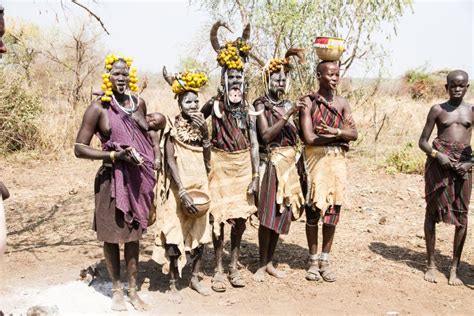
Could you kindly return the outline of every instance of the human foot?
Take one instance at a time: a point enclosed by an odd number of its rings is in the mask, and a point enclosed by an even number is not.
[[[245,287],[245,282],[240,272],[237,268],[231,267],[229,269],[229,281],[233,287]]]
[[[113,288],[112,291],[112,302],[111,309],[115,311],[127,311],[127,308],[125,302],[123,289],[121,288]]]
[[[427,270],[424,275],[424,280],[433,283],[437,283],[436,276],[436,267],[434,266],[430,266],[432,267],[428,267]]]
[[[200,294],[204,296],[209,296],[210,294],[210,289],[201,282],[200,281],[198,277],[199,276],[193,276],[191,279],[190,283],[190,287],[196,291]]]
[[[225,292],[226,290],[226,280],[225,275],[223,272],[219,271],[217,271],[214,275],[211,281],[211,288],[216,292]]]
[[[449,285],[457,286],[465,284],[457,277],[457,268],[451,268],[450,274],[448,282]]]
[[[317,260],[311,260],[311,262],[310,266],[306,272],[306,277],[305,275],[306,280],[311,281],[317,281],[315,282],[322,280],[322,279],[319,268],[319,264]]]
[[[263,282],[265,281],[265,277],[266,267],[264,266],[265,267],[260,267],[255,273],[252,277],[253,280],[257,282]]]
[[[176,285],[176,281],[171,280],[170,283],[170,288],[167,292],[168,296],[168,301],[175,304],[179,304],[181,303],[183,299],[180,293],[177,289]]]
[[[136,288],[130,288],[128,291],[128,295],[130,299],[130,302],[134,308],[138,311],[145,311],[149,309],[149,306],[145,303],[142,300],[138,295],[137,290]]]
[[[328,260],[320,260],[319,264],[320,266],[320,274],[324,281],[329,282],[335,282],[337,279],[336,275],[332,269],[331,265]]]
[[[278,270],[273,266],[272,262],[271,262],[267,264],[266,268],[266,272],[271,275],[277,278],[281,279],[285,277],[286,277],[286,273],[284,271]]]

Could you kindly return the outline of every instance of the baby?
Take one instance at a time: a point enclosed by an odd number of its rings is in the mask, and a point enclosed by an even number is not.
[[[152,140],[155,159],[153,163],[153,168],[158,171],[162,169],[161,154],[160,143],[162,135],[162,129],[161,125],[163,120],[163,116],[157,112],[153,112],[155,113],[150,113],[146,115],[146,120],[148,124],[148,132]]]

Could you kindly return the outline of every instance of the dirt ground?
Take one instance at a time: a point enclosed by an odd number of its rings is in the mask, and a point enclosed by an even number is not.
[[[140,272],[141,295],[152,306],[149,315],[164,314],[311,314],[315,313],[360,314],[448,314],[474,314],[474,244],[472,230],[469,231],[459,272],[465,285],[457,287],[448,286],[446,277],[450,262],[453,227],[438,225],[437,241],[438,283],[434,285],[423,280],[425,257],[423,233],[424,206],[422,177],[413,175],[388,175],[379,170],[360,163],[360,159],[350,158],[349,163],[348,199],[337,229],[331,258],[339,280],[334,283],[312,283],[304,279],[308,258],[303,219],[293,223],[289,235],[281,237],[275,256],[279,266],[289,275],[281,281],[267,276],[266,282],[257,284],[250,279],[258,264],[257,230],[249,225],[245,232],[240,263],[248,285],[242,289],[228,288],[227,292],[203,297],[188,288],[190,269],[186,268],[180,284],[184,301],[180,304],[170,303],[167,291],[168,278],[161,273],[161,267],[151,260],[153,233],[152,227],[141,245]],[[90,228],[93,214],[93,179],[100,163],[69,158],[58,161],[23,160],[19,162],[11,159],[0,165],[0,178],[8,185],[12,196],[5,203],[8,232],[7,252],[0,266],[0,309],[6,314],[23,314],[33,305],[55,307],[59,314],[108,314],[110,284],[102,258],[101,246]],[[80,270],[99,261],[100,276],[91,287],[77,280]],[[205,283],[210,285],[213,268],[213,248],[208,246],[203,277]],[[129,312],[120,314],[136,314],[128,304]]]

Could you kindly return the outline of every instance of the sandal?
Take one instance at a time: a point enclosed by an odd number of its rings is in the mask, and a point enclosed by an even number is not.
[[[335,274],[331,267],[331,266],[328,260],[321,260],[319,261],[320,269],[320,274],[324,281],[329,282],[335,282],[337,279]]]
[[[216,272],[213,277],[211,281],[211,288],[216,292],[225,292],[226,290],[226,283],[225,276],[223,272]]]
[[[305,275],[306,280],[311,281],[315,281],[317,282],[323,279],[322,278],[321,276],[318,262],[315,260],[311,260],[310,262],[310,266],[306,272],[306,277]]]
[[[244,280],[242,277],[241,273],[236,269],[230,269],[229,272],[229,281],[233,287],[245,287],[245,285],[246,285]]]

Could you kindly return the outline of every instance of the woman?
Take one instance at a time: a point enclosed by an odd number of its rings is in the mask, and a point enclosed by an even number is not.
[[[148,213],[153,200],[155,180],[153,169],[154,154],[146,120],[146,105],[144,99],[130,95],[130,90],[137,91],[135,69],[130,74],[131,59],[109,55],[106,59],[106,68],[108,72],[103,75],[104,84],[102,85],[105,95],[95,101],[86,109],[81,126],[76,139],[75,150],[76,157],[104,161],[95,178],[95,210],[93,227],[99,240],[104,242],[104,252],[107,269],[112,280],[112,310],[121,311],[126,310],[123,289],[120,280],[120,260],[119,243],[124,243],[124,253],[129,284],[128,295],[133,306],[138,310],[144,310],[148,307],[140,298],[137,293],[136,281],[138,268],[139,242],[147,227]],[[93,149],[89,146],[94,133],[102,142],[102,150]],[[164,117],[161,117],[161,128],[165,125]]]
[[[210,294],[210,289],[203,284],[199,279],[200,268],[204,249],[203,245],[211,242],[211,227],[209,223],[209,213],[197,215],[198,210],[190,193],[198,191],[204,195],[210,196],[208,181],[209,163],[211,152],[211,145],[207,125],[203,115],[199,110],[198,92],[207,82],[207,77],[204,73],[187,71],[174,76],[168,75],[164,67],[163,74],[165,79],[171,86],[177,98],[180,111],[173,119],[169,118],[165,133],[165,158],[163,198],[163,210],[158,217],[157,224],[156,246],[154,250],[153,259],[163,266],[164,271],[169,270],[170,280],[170,291],[173,296],[173,301],[180,301],[176,286],[176,282],[186,262],[185,252],[190,252],[192,260],[192,275],[190,283],[190,287],[202,295],[206,296]]]

